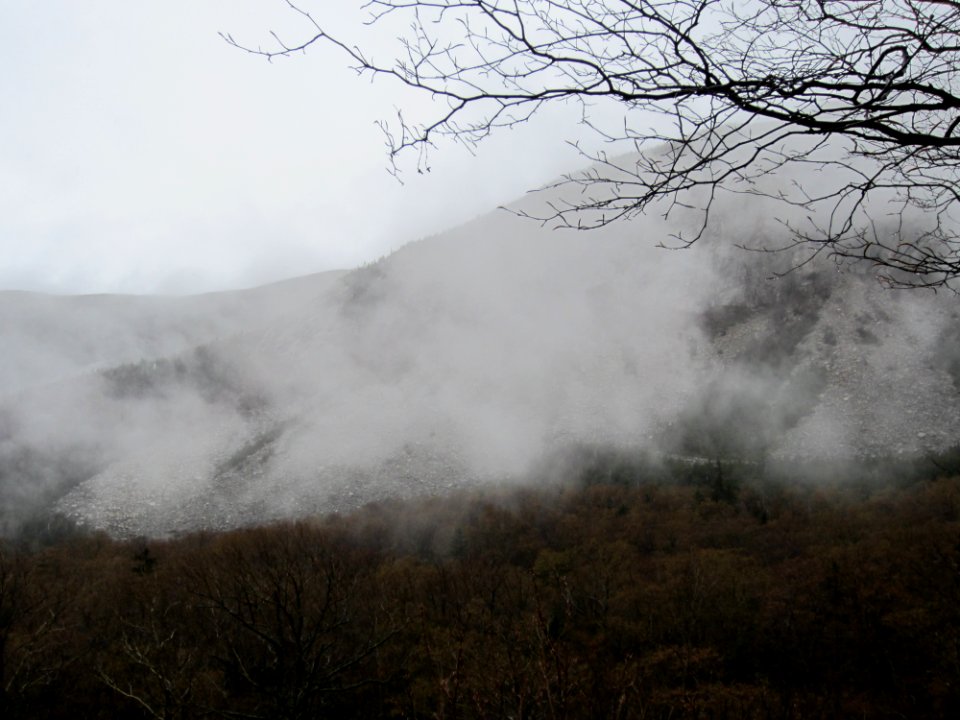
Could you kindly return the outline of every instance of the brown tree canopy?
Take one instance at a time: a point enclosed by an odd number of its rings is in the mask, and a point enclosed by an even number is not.
[[[897,286],[956,287],[960,269],[960,232],[955,218],[960,202],[960,3],[943,0],[370,0],[371,28],[400,39],[385,59],[378,40],[367,45],[328,31],[325,19],[310,13],[306,4],[287,3],[304,19],[306,34],[296,40],[274,36],[276,46],[264,48],[249,47],[226,35],[227,42],[270,58],[298,53],[320,42],[336,45],[362,74],[384,75],[438,99],[436,116],[415,122],[402,115],[385,125],[392,158],[411,149],[423,164],[426,150],[444,135],[473,147],[496,130],[524,123],[549,105],[572,102],[582,105],[584,125],[612,143],[618,154],[597,154],[592,171],[564,179],[585,186],[572,203],[554,207],[542,219],[567,227],[592,228],[648,211],[667,212],[678,204],[697,207],[703,222],[674,240],[682,247],[698,240],[709,227],[709,211],[719,191],[769,195],[795,208],[782,217],[790,232],[786,248],[875,264],[888,281]],[[765,176],[787,165],[799,170],[801,180],[781,188],[762,181]],[[599,121],[598,105],[611,103],[622,112],[624,121],[614,129]],[[582,137],[579,127],[570,131],[574,143]]]

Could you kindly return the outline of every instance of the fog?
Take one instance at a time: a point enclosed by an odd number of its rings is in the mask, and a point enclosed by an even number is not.
[[[32,513],[54,511],[115,533],[159,535],[199,528],[219,528],[317,512],[344,510],[381,498],[441,492],[468,484],[523,482],[548,459],[575,445],[645,450],[654,456],[752,461],[922,455],[954,445],[960,429],[958,319],[955,299],[930,293],[885,291],[865,267],[838,272],[831,262],[814,262],[780,278],[801,256],[739,252],[733,245],[786,238],[781,215],[769,201],[732,194],[720,198],[707,237],[687,251],[658,250],[657,243],[697,221],[695,213],[651,214],[591,232],[558,231],[500,209],[347,273],[331,273],[238,293],[176,298],[2,296],[4,361],[0,368],[0,484],[7,532]],[[538,214],[570,190],[556,189],[522,198],[510,210]]]

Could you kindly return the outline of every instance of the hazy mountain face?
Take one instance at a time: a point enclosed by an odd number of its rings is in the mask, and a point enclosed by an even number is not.
[[[92,295],[68,297],[0,290],[0,398],[89,371],[173,355],[207,343],[259,327],[279,314],[285,314],[307,303],[343,273],[326,273],[249,290],[180,297],[168,297]]]
[[[253,299],[144,299],[142,321],[135,302],[94,341],[77,350],[77,335],[58,334],[55,311],[48,356],[70,358],[77,370],[95,361],[110,368],[24,391],[23,371],[0,412],[0,488],[9,525],[30,509],[50,506],[93,525],[121,533],[159,534],[198,527],[221,527],[350,506],[383,496],[435,492],[460,483],[521,478],[546,455],[575,443],[617,445],[699,457],[777,458],[920,453],[954,444],[960,427],[960,323],[955,299],[927,294],[885,292],[868,277],[816,263],[774,281],[770,274],[793,259],[731,252],[729,238],[747,239],[783,232],[759,199],[745,213],[739,197],[719,208],[715,236],[681,253],[653,247],[685,218],[643,219],[589,233],[553,232],[502,210],[402,250],[379,262],[341,276],[322,276],[256,291]],[[23,358],[44,353],[19,330],[3,338]],[[48,302],[76,312],[85,299],[55,297]],[[143,347],[142,361],[130,362],[129,347]],[[148,330],[159,315],[164,331]]]

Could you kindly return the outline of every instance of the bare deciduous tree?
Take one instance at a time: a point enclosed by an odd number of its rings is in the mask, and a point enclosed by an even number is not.
[[[399,43],[386,63],[374,58],[373,50],[326,31],[324,22],[288,0],[308,25],[308,35],[294,43],[276,36],[273,48],[252,48],[225,36],[229,43],[269,58],[295,54],[321,42],[338,46],[361,73],[389,77],[439,99],[438,114],[425,122],[409,122],[401,113],[396,123],[385,125],[392,158],[409,149],[423,154],[442,135],[473,146],[498,129],[525,123],[549,104],[581,103],[583,122],[618,151],[595,154],[593,170],[563,180],[585,186],[577,201],[553,209],[540,219],[575,228],[597,227],[650,210],[661,212],[693,203],[702,215],[696,228],[674,239],[681,247],[697,241],[709,226],[710,210],[719,190],[769,195],[797,209],[787,214],[791,249],[874,263],[891,285],[951,288],[960,276],[960,236],[954,216],[960,204],[960,1],[931,0],[372,0],[367,4],[372,28],[397,28]],[[773,189],[761,179],[786,166],[800,167],[802,180]],[[613,102],[624,114],[616,130],[599,121],[598,104]],[[637,151],[624,160],[624,144]]]

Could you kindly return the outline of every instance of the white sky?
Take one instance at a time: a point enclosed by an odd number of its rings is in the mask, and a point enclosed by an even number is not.
[[[383,136],[374,122],[391,117],[395,107],[423,106],[425,99],[405,96],[391,83],[359,79],[332,48],[317,47],[305,56],[271,63],[229,47],[216,33],[224,31],[249,44],[268,43],[270,29],[293,41],[310,31],[282,0],[0,0],[0,288],[69,293],[118,292],[192,292],[245,286],[326,269],[356,266],[414,240],[479,215],[578,165],[577,154],[561,142],[570,136],[575,110],[493,139],[474,158],[458,146],[444,146],[432,158],[432,173],[419,177],[410,158],[403,186],[387,174]],[[349,26],[359,3],[337,0],[305,0],[303,6]]]

